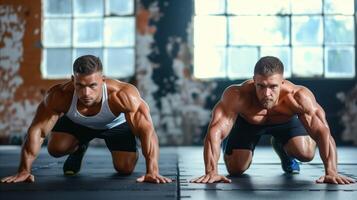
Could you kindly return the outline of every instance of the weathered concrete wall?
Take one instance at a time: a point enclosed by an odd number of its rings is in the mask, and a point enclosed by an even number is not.
[[[200,144],[207,128],[212,108],[219,98],[225,87],[231,84],[240,82],[244,80],[221,80],[205,82],[197,80],[192,76],[193,62],[192,45],[193,29],[192,25],[193,5],[192,0],[136,0],[136,18],[137,22],[136,45],[136,68],[135,83],[144,98],[151,108],[151,113],[161,144],[179,145],[184,144]],[[41,0],[1,0],[0,9],[0,143],[14,142],[14,139],[23,137],[31,121],[37,105],[41,100],[44,92],[51,86],[65,80],[46,80],[41,77],[40,67],[41,59]],[[347,102],[341,102],[335,95],[340,92],[348,94],[356,83],[356,79],[350,80],[308,80],[299,79],[290,81],[309,87],[315,94],[319,102],[325,110],[334,136],[338,144],[357,135],[356,128],[352,125],[356,118],[351,115],[350,110],[355,108],[356,96],[346,97]]]

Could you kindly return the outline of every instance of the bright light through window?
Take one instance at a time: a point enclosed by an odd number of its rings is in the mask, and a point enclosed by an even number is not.
[[[285,67],[285,78],[296,77],[309,78],[313,77],[326,78],[355,78],[355,35],[354,0],[327,0],[323,1],[319,0],[237,0],[195,0],[194,33],[194,76],[200,78],[220,78],[243,79],[252,77],[254,65],[260,57],[270,55],[280,57]]]
[[[51,79],[65,78],[69,78],[72,72],[72,64],[77,57],[84,55],[91,54],[100,58],[103,64],[103,70],[105,75],[116,78],[126,78],[134,75],[135,53],[134,49],[135,41],[135,29],[134,0],[42,0],[43,10],[43,27],[42,42],[43,48],[41,69],[43,77]]]

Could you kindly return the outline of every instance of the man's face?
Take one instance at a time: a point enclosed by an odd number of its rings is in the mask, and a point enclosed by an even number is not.
[[[277,103],[280,93],[281,86],[283,83],[283,75],[281,74],[275,74],[267,76],[257,74],[253,77],[254,81],[256,92],[257,97],[259,101],[263,108],[270,109]]]
[[[96,73],[81,75],[83,74],[76,74],[72,76],[72,79],[74,83],[76,93],[80,102],[86,106],[91,106],[101,101],[102,95],[102,87],[104,80],[104,78],[101,72],[94,72]]]

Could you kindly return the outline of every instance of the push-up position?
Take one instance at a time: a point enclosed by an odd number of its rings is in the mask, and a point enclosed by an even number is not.
[[[54,86],[48,91],[44,99],[39,105],[32,123],[28,131],[21,153],[21,159],[17,174],[2,179],[1,181],[6,183],[27,181],[34,182],[34,177],[31,173],[31,167],[37,155],[46,136],[52,131],[50,135],[47,148],[51,156],[58,157],[69,155],[63,166],[64,175],[76,175],[80,170],[83,156],[88,146],[89,141],[95,138],[102,138],[111,152],[114,168],[120,174],[128,175],[132,173],[138,159],[138,155],[135,135],[141,140],[142,152],[146,160],[146,174],[136,180],[140,182],[168,183],[173,180],[159,175],[158,160],[159,149],[158,139],[153,126],[148,106],[140,96],[136,88],[129,84],[110,79],[105,79],[102,73],[102,65],[100,59],[94,56],[88,55],[77,58],[74,63],[72,81]]]
[[[299,173],[300,169],[296,159],[305,162],[312,160],[315,155],[316,143],[325,168],[325,175],[320,177],[316,182],[321,183],[344,184],[355,183],[353,179],[338,174],[337,167],[337,155],[335,141],[331,135],[324,111],[316,101],[314,96],[310,90],[302,86],[295,85],[283,78],[284,66],[278,58],[268,56],[260,59],[255,66],[253,80],[248,80],[240,85],[232,85],[225,90],[220,100],[215,106],[212,113],[212,117],[204,143],[205,175],[190,181],[195,183],[232,182],[226,177],[218,174],[217,164],[220,154],[220,146],[223,140],[228,136],[223,146],[224,150],[224,159],[227,170],[230,175],[239,175],[248,169],[251,163],[254,149],[262,134],[272,134],[271,142],[280,159],[283,170],[287,173]]]

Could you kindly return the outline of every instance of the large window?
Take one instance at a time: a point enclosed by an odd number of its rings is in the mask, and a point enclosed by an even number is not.
[[[252,77],[255,63],[261,56],[270,55],[280,57],[285,67],[285,77],[351,78],[355,77],[355,35],[354,0],[208,0],[195,0],[194,33],[194,75],[199,78],[223,78],[240,79]]]
[[[104,72],[107,76],[121,78],[128,77],[134,74],[135,53],[134,49],[135,35],[134,0],[42,0],[43,9],[42,34],[42,73],[45,78],[68,78],[72,73],[72,65],[75,59],[82,55],[91,54],[99,57],[103,63]]]

